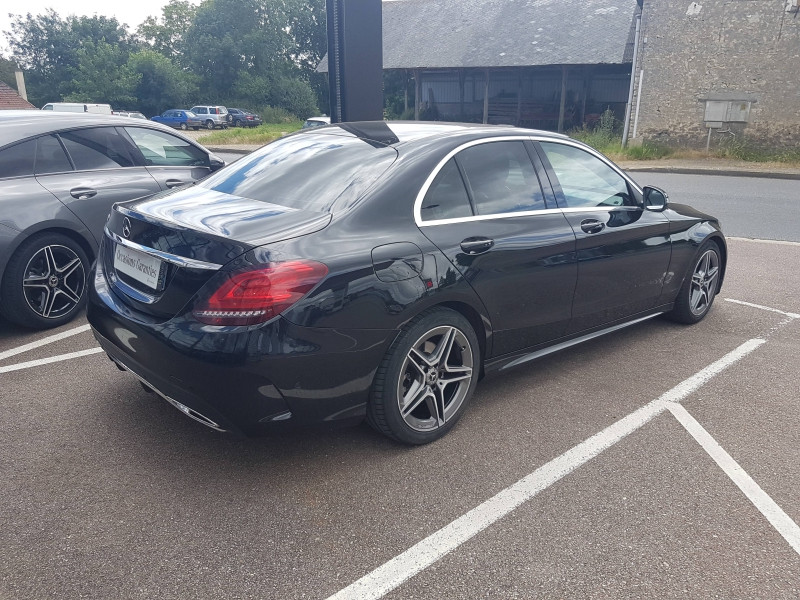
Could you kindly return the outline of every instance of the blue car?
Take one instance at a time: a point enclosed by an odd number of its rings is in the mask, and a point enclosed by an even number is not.
[[[203,124],[202,120],[191,111],[180,109],[171,109],[166,111],[159,116],[154,116],[150,120],[183,130],[191,129],[198,130]]]

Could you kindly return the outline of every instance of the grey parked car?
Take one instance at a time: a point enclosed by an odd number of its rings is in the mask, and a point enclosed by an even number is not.
[[[111,206],[115,203],[142,197],[198,180],[225,165],[223,161],[198,144],[163,126],[147,121],[122,123],[117,116],[22,110],[0,112],[0,313],[11,321],[27,327],[46,328],[58,326],[70,320],[85,303],[87,274],[95,256]]]

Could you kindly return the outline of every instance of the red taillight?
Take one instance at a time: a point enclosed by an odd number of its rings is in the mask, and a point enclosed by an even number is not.
[[[233,272],[207,300],[198,304],[193,311],[193,316],[199,321],[206,324],[231,326],[240,325],[251,325],[265,322],[284,311],[310,291],[328,272],[327,267],[321,263],[305,260],[297,260],[274,264],[244,271]]]

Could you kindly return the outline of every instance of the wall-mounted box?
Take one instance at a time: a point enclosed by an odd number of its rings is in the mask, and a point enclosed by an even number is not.
[[[729,123],[738,122],[749,122],[752,101],[748,100],[707,100],[705,108],[704,122],[725,122]]]

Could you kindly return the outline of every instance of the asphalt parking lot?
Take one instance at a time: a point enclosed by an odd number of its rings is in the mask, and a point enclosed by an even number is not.
[[[100,354],[83,318],[57,331],[30,333],[0,322],[0,559],[0,598],[675,598],[800,598],[800,368],[800,244],[731,239],[727,283],[707,319],[691,328],[657,318],[482,381],[468,413],[448,436],[433,445],[413,449],[397,445],[364,426],[343,430],[287,432],[266,438],[239,440],[205,429],[144,389]]]

